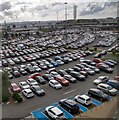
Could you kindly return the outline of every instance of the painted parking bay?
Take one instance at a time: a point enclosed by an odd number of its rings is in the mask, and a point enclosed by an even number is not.
[[[32,113],[31,113],[36,119],[41,120],[49,120],[47,117],[42,111],[36,110],[37,111],[32,111]]]
[[[71,119],[75,117],[72,115],[60,106],[59,107],[58,102],[55,103],[50,105],[53,106],[58,107],[64,114],[67,119]]]

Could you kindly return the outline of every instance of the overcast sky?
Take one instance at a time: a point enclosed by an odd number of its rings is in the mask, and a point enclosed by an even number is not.
[[[73,5],[77,5],[77,18],[97,18],[112,17],[116,17],[117,15],[117,6],[116,2],[119,0],[0,0],[0,22],[7,21],[7,22],[24,21],[33,20],[44,21],[53,20],[57,20],[57,10],[58,12],[58,18],[59,20],[63,20],[65,19],[64,14],[65,13],[64,10],[65,6],[64,3],[67,2],[67,14],[68,19],[72,19],[73,17]]]

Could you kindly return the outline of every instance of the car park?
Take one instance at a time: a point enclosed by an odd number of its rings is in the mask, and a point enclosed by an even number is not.
[[[32,91],[30,90],[32,89],[25,89],[21,91],[23,92],[22,93],[25,97],[29,98],[34,97],[34,95]]]
[[[96,88],[91,88],[88,90],[88,94],[90,97],[94,97],[100,100],[104,101],[108,101],[109,100],[109,96],[108,95],[104,93],[100,90]]]
[[[97,87],[99,89],[108,94],[112,95],[116,95],[117,93],[117,89],[114,88],[109,85],[104,83],[100,83]]]
[[[66,120],[66,117],[65,117],[63,112],[57,107],[51,106],[49,106],[45,108],[46,113],[53,119],[57,120],[59,119],[63,120]]]
[[[37,85],[33,85],[32,84],[31,89],[36,95],[40,96],[44,96],[45,95],[45,91],[39,86]]]
[[[63,99],[59,101],[59,105],[65,109],[70,113],[75,114],[75,113],[79,113],[79,107],[75,101],[73,100],[67,99]]]
[[[62,85],[58,82],[55,80],[50,80],[49,83],[50,86],[56,89],[61,89],[62,87]]]
[[[76,95],[74,99],[75,101],[80,103],[86,105],[86,106],[91,104],[91,99],[88,95],[82,94],[84,95]]]

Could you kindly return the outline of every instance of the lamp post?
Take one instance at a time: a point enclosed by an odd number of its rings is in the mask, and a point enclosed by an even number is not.
[[[65,2],[64,5],[65,3],[65,38],[67,41],[67,4],[69,3]]]

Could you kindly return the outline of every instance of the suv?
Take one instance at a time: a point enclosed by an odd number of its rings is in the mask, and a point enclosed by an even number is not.
[[[75,101],[73,100],[65,99],[63,99],[59,101],[59,105],[65,109],[70,113],[74,114],[79,112],[79,107]]]
[[[109,100],[109,96],[101,91],[101,90],[95,88],[91,88],[90,90],[89,88],[88,94],[89,96],[94,97],[103,101],[108,101]]]
[[[98,85],[98,89],[102,90],[104,92],[111,95],[116,95],[117,93],[117,89],[114,88],[107,84],[101,83]]]
[[[75,98],[75,102],[76,101],[85,105],[86,105],[86,106],[91,104],[91,98],[89,96],[84,94],[85,95],[79,95],[75,96],[74,100]]]
[[[65,120],[66,119],[63,112],[57,107],[51,106],[49,106],[45,108],[46,113],[53,119],[57,120],[62,119],[60,120]]]

